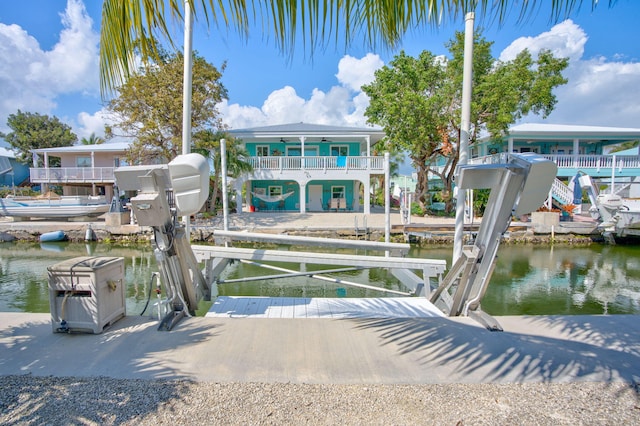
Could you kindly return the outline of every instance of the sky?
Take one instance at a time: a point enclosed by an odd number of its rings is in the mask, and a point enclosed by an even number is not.
[[[227,67],[222,78],[230,98],[218,106],[224,122],[233,129],[298,122],[347,126],[365,126],[368,100],[359,87],[372,81],[375,70],[390,62],[401,48],[414,57],[425,49],[442,56],[447,54],[445,43],[458,31],[464,31],[464,23],[462,19],[436,28],[417,29],[408,33],[397,50],[371,50],[359,39],[347,48],[332,45],[310,57],[299,42],[291,58],[281,54],[270,35],[258,28],[251,31],[248,40],[215,28],[209,29],[200,21],[194,24],[193,48],[217,68],[226,61]],[[568,84],[556,89],[558,103],[549,118],[530,116],[520,121],[640,128],[640,32],[635,21],[640,14],[640,2],[636,0],[618,0],[611,9],[604,0],[592,11],[590,0],[585,0],[580,9],[560,21],[550,21],[550,11],[544,6],[520,23],[515,14],[500,25],[478,18],[476,28],[482,27],[484,38],[494,42],[492,54],[501,60],[509,60],[526,47],[534,54],[541,49],[550,49],[555,55],[571,58],[564,75],[570,80]],[[0,132],[8,132],[7,117],[18,110],[55,116],[70,125],[79,138],[104,134],[105,117],[99,87],[98,62],[101,1],[75,0],[0,1]],[[181,34],[179,23],[174,23],[176,34]],[[182,45],[181,35],[175,42]]]

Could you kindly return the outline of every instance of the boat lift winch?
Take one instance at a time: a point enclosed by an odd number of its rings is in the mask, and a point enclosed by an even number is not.
[[[496,320],[481,310],[480,303],[485,293],[495,266],[499,245],[513,217],[518,217],[536,210],[542,205],[547,198],[557,171],[557,165],[551,161],[532,153],[504,155],[500,164],[484,164],[459,166],[457,183],[458,190],[491,188],[490,194],[481,223],[473,243],[463,246],[461,255],[454,263],[441,283],[430,296],[430,300],[446,314],[450,316],[470,316],[491,330],[503,330]]]
[[[159,330],[170,330],[182,317],[194,315],[200,300],[211,300],[211,287],[204,278],[189,244],[184,225],[178,222],[178,216],[189,216],[198,212],[208,197],[209,175],[209,166],[206,159],[200,154],[193,153],[179,156],[168,164],[145,166],[130,166],[117,168],[114,173],[120,189],[127,191],[139,191],[130,201],[139,226],[150,226],[153,230],[153,246],[161,281],[165,286],[167,294],[166,301],[168,312],[160,324]]]
[[[480,303],[485,293],[495,266],[498,248],[513,216],[521,216],[539,208],[547,198],[557,170],[556,164],[535,154],[509,154],[501,157],[501,163],[459,166],[456,183],[459,190],[491,188],[491,192],[480,227],[474,241],[462,247],[462,253],[444,278],[439,280],[437,287],[428,288],[428,277],[440,275],[444,269],[436,259],[425,265],[416,265],[422,268],[426,287],[413,283],[413,296],[427,296],[434,305],[448,316],[470,316],[491,330],[503,330],[496,320],[481,310]],[[200,299],[211,300],[211,296],[217,296],[217,284],[212,284],[220,270],[213,270],[213,250],[207,250],[206,256],[200,255],[200,260],[206,260],[205,277],[199,268],[194,250],[190,245],[183,226],[176,218],[194,214],[200,210],[208,195],[208,163],[200,154],[186,154],[177,157],[167,165],[121,167],[114,171],[119,188],[139,192],[130,201],[139,225],[152,227],[154,235],[153,245],[161,279],[167,290],[167,303],[170,309],[159,326],[159,330],[169,330],[184,316],[193,315]],[[381,261],[388,260],[383,267],[402,268],[399,258],[379,257]],[[237,257],[245,254],[235,249],[233,256]],[[259,254],[266,260],[266,251]],[[291,252],[287,252],[290,261]]]

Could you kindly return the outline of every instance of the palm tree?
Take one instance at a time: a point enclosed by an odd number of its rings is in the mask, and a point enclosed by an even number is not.
[[[227,159],[226,157],[227,173],[228,177],[237,178],[246,173],[252,172],[253,168],[248,160],[250,156],[249,154],[239,141],[223,132],[218,132],[208,129],[199,132],[194,135],[194,146],[192,151],[203,155],[212,159],[213,165],[213,172],[210,178],[210,186],[211,190],[208,202],[209,206],[208,211],[213,212],[217,205],[221,203],[222,196],[221,191],[221,170],[220,139],[224,138],[227,141],[226,148]]]
[[[90,145],[101,144],[105,142],[104,138],[97,136],[96,136],[95,132],[88,137],[90,138],[83,137],[80,142],[84,145]]]
[[[332,39],[338,44],[348,45],[357,35],[363,34],[367,43],[373,47],[380,44],[390,47],[396,46],[408,29],[426,25],[437,25],[447,19],[455,19],[471,11],[476,11],[487,18],[503,22],[513,9],[519,10],[519,19],[523,19],[539,10],[542,1],[524,1],[515,6],[510,0],[353,0],[166,0],[103,0],[100,51],[100,76],[102,93],[106,94],[123,84],[136,67],[136,55],[140,55],[144,61],[157,57],[157,40],[164,39],[175,48],[167,23],[168,15],[177,20],[184,20],[184,3],[189,2],[195,18],[203,18],[208,25],[226,27],[247,36],[252,22],[263,22],[263,33],[271,33],[282,52],[293,52],[298,27],[302,28],[302,42],[312,53],[317,48],[326,47]],[[580,7],[585,0],[552,0],[551,20],[559,20]],[[590,0],[593,9],[600,0]],[[608,0],[609,7],[615,4],[616,0]]]

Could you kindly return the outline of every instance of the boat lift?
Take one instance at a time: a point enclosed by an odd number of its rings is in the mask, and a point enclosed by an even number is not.
[[[168,312],[160,324],[159,330],[169,330],[184,316],[193,315],[200,299],[210,300],[217,295],[218,277],[230,259],[245,261],[266,261],[285,262],[297,259],[302,263],[316,263],[347,267],[378,267],[391,269],[411,291],[406,294],[413,296],[426,297],[445,314],[451,316],[470,316],[491,330],[502,330],[497,321],[481,310],[480,303],[485,293],[494,268],[499,245],[512,217],[528,213],[537,209],[547,197],[558,168],[554,163],[534,154],[511,154],[505,157],[504,163],[460,166],[457,183],[459,190],[492,188],[482,222],[474,242],[463,247],[462,254],[442,280],[445,261],[385,256],[363,256],[269,250],[257,250],[215,246],[190,246],[183,225],[177,221],[178,216],[191,215],[199,211],[208,195],[208,165],[205,158],[198,154],[186,154],[177,157],[167,165],[121,167],[115,170],[118,186],[124,190],[137,190],[139,194],[130,200],[139,225],[152,227],[154,234],[153,245],[160,272],[160,277],[167,290]],[[231,240],[257,238],[251,234],[220,231],[217,236]],[[380,246],[369,248],[393,251],[393,244],[361,241],[357,243]],[[336,241],[304,237],[308,244],[331,245]],[[318,275],[318,271],[305,274],[283,270],[291,276]],[[204,275],[198,266],[198,261],[205,261]],[[410,269],[422,270],[422,277],[412,273]],[[432,277],[437,279],[437,285],[433,285]]]
[[[463,246],[461,256],[455,262],[440,285],[430,296],[430,300],[446,314],[450,316],[470,316],[491,330],[503,330],[497,321],[481,310],[480,303],[485,293],[495,266],[499,246],[503,235],[507,230],[512,218],[535,211],[543,204],[548,195],[557,171],[556,164],[532,153],[508,154],[504,163],[498,164],[464,165],[458,171],[458,190],[491,188],[489,199],[476,237],[472,244]]]
[[[212,295],[210,286],[204,278],[192,251],[183,225],[176,220],[180,216],[188,216],[198,212],[208,197],[209,173],[209,165],[202,155],[194,153],[178,156],[167,165],[137,166],[120,167],[114,171],[118,187],[123,190],[138,191],[137,195],[130,200],[136,218],[140,226],[149,226],[154,230],[152,243],[159,270],[160,278],[166,289],[167,297],[164,304],[167,312],[160,324],[159,330],[170,330],[182,317],[194,315],[200,300],[210,300]],[[163,310],[163,306],[158,306],[159,311]]]

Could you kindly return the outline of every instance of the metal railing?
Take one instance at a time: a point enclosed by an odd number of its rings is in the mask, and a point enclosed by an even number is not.
[[[98,167],[94,168],[88,167],[78,167],[68,168],[30,168],[30,181],[33,183],[50,183],[54,184],[75,183],[99,183],[97,182],[112,183],[115,181],[114,174],[114,167]]]
[[[574,199],[574,195],[572,190],[560,180],[556,178],[553,182],[552,187],[552,193],[555,198],[564,205],[573,204]]]
[[[311,170],[367,170],[384,172],[384,157],[350,156],[307,156],[303,157],[283,156],[270,156],[268,157],[251,157],[249,160],[255,170],[271,170],[288,171]]]
[[[572,155],[540,154],[541,157],[551,160],[560,168],[567,168],[583,170],[584,169],[594,169],[598,171],[602,169],[611,169],[615,157],[615,166],[617,170],[640,168],[640,156],[636,155],[580,155],[576,156]],[[469,163],[476,164],[494,164],[504,162],[506,158],[507,153],[501,153],[492,155],[472,158]]]

